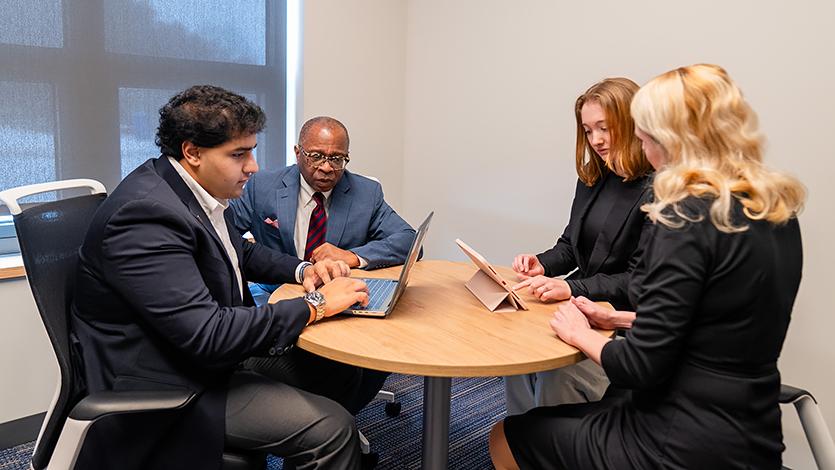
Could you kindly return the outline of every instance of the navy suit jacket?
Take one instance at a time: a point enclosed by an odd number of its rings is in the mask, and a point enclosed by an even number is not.
[[[339,248],[351,251],[368,262],[366,269],[375,269],[404,263],[416,231],[396,213],[385,201],[380,183],[346,170],[331,193],[328,211],[326,241]],[[232,202],[236,225],[241,234],[250,231],[257,242],[291,255],[297,256],[294,237],[300,182],[300,174],[297,164],[276,171],[256,173],[247,184],[241,198]],[[268,218],[278,222],[278,228],[263,221]]]
[[[651,197],[650,177],[643,177],[635,180],[614,185],[609,188],[617,194],[608,195],[615,199],[602,230],[590,252],[581,257],[579,243],[581,230],[586,216],[601,192],[603,177],[590,188],[578,179],[568,224],[554,247],[536,256],[545,269],[545,275],[553,277],[578,269],[566,279],[574,296],[585,296],[595,300],[608,301],[619,309],[633,310],[627,294],[630,273],[641,256],[641,236],[649,222],[639,207]]]
[[[95,468],[219,468],[224,436],[226,386],[229,377],[239,363],[250,356],[281,351],[293,344],[309,319],[309,308],[301,298],[255,308],[248,289],[243,289],[243,301],[231,263],[218,236],[192,192],[165,157],[149,160],[128,175],[102,204],[94,216],[81,249],[71,316],[71,336],[87,391],[186,389],[199,394],[195,401],[173,419],[126,424],[102,423],[99,432],[88,439]],[[267,282],[295,282],[294,271],[300,260],[265,247],[243,242],[231,223],[231,209],[224,213],[245,283],[247,278]]]

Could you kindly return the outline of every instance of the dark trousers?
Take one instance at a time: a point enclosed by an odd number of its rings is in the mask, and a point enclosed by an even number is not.
[[[343,405],[353,416],[371,402],[382,387],[389,373],[356,367],[331,360],[294,348],[286,355],[260,358],[252,358],[245,363],[247,367],[266,376],[309,392],[327,397]],[[280,285],[249,283],[249,287],[257,306],[265,304],[272,293]]]
[[[383,385],[389,373],[356,367],[321,357],[296,347],[281,356],[251,358],[245,362],[246,367],[275,380],[309,392],[329,398],[339,403],[354,416],[372,401]]]
[[[339,404],[325,397],[298,389],[285,383],[281,383],[250,371],[239,371],[233,375],[228,389],[226,409],[226,446],[240,449],[265,451],[285,458],[285,468],[308,469],[318,468],[351,470],[361,468],[359,440],[352,416]]]

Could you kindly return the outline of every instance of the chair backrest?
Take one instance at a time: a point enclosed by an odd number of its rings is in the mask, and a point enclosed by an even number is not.
[[[12,210],[25,271],[39,312],[58,361],[61,378],[52,407],[48,412],[32,460],[32,468],[37,469],[44,468],[48,463],[69,411],[78,399],[74,392],[80,384],[73,383],[74,379],[68,325],[68,318],[78,261],[78,253],[93,215],[106,196],[102,184],[89,180],[68,180],[60,187],[53,185],[33,185],[3,192],[0,197]],[[89,187],[94,194],[68,198],[31,207],[21,211],[9,197],[9,192],[16,198],[41,192],[74,187]]]

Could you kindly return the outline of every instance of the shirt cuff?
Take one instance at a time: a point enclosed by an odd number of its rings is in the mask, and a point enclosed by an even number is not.
[[[359,261],[359,265],[358,268],[361,269],[366,268],[364,267],[368,266],[368,262],[362,257],[354,253],[357,257]]]
[[[295,271],[295,278],[297,283],[300,284],[303,282],[304,275],[303,273],[304,269],[308,266],[312,266],[312,263],[305,261],[301,262],[301,264],[300,262]]]

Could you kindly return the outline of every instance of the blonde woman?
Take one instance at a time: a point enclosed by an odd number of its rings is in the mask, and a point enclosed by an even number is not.
[[[803,203],[804,189],[795,179],[764,167],[755,115],[726,71],[716,65],[695,65],[666,72],[643,87],[632,101],[632,112],[645,153],[658,171],[653,182],[654,201],[643,207],[653,222],[645,252],[631,280],[629,293],[638,309],[625,320],[633,324],[624,341],[609,341],[590,330],[589,324],[599,312],[581,300],[563,304],[550,323],[557,335],[602,365],[613,386],[600,402],[538,409],[497,424],[491,433],[491,454],[497,469],[528,468],[780,468],[783,447],[778,400],[780,380],[777,364],[801,276],[802,254],[800,231],[796,216]]]
[[[606,78],[593,85],[576,99],[574,110],[577,130],[575,158],[578,179],[568,224],[554,247],[537,255],[521,254],[515,257],[512,267],[523,280],[514,289],[527,289],[543,301],[561,301],[573,295],[609,301],[618,309],[633,310],[627,295],[629,272],[639,254],[639,237],[647,219],[640,208],[649,193],[649,175],[653,169],[643,154],[629,110],[630,103],[639,86],[628,78]],[[597,365],[587,360],[576,365],[550,371],[504,378],[508,414],[520,414],[534,407],[599,400],[608,386],[604,371]],[[572,272],[565,280],[555,277]]]

